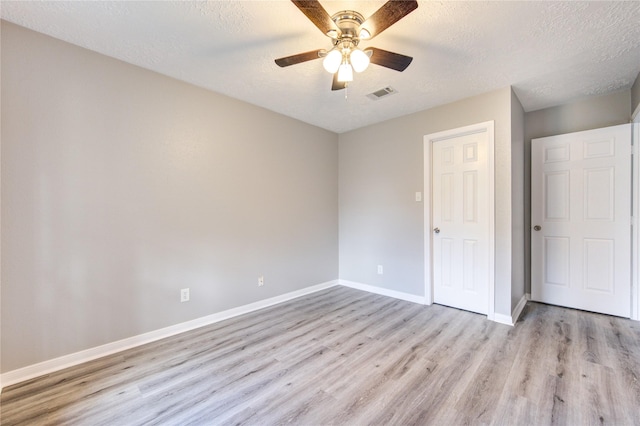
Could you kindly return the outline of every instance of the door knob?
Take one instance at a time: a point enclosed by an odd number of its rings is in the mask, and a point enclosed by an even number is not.
[[[537,225],[535,225],[533,229],[536,231],[540,231],[542,228],[541,226]]]
[[[440,234],[440,230],[437,226],[435,229],[434,227],[434,233],[438,234],[439,232]]]

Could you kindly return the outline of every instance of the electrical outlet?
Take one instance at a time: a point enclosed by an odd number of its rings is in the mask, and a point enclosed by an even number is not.
[[[381,275],[383,274],[383,267],[382,265],[378,265],[377,268],[377,273]]]
[[[188,302],[190,299],[190,292],[189,288],[183,288],[185,289],[181,289],[180,296],[180,301],[183,302]]]
[[[264,284],[264,276],[259,276],[258,281],[258,286],[263,286]]]

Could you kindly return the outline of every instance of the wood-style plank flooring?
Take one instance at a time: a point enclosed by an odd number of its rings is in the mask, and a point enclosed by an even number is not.
[[[1,397],[1,425],[274,425],[279,424],[314,425],[452,425],[475,424],[523,425],[640,425],[640,322],[529,302],[516,328],[490,322],[484,316],[436,305],[428,307],[346,288],[337,287],[35,379],[5,389]]]

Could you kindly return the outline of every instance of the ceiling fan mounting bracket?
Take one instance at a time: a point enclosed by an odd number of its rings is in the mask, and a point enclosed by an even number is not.
[[[361,25],[365,20],[361,14],[352,10],[344,10],[338,12],[331,16],[331,18],[338,28],[338,31],[334,30],[327,31],[326,35],[334,40],[334,45],[345,39],[352,40],[356,46],[359,41],[359,36],[358,32]]]

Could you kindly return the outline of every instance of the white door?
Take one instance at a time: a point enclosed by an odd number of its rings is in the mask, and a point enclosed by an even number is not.
[[[436,141],[432,143],[432,216],[433,280],[434,302],[479,313],[487,314],[489,309],[488,296],[490,258],[489,189],[488,160],[487,155],[489,134],[485,131]]]
[[[612,127],[532,140],[532,299],[541,302],[626,317],[630,316],[631,296],[630,292],[631,254],[631,125],[621,125]]]

